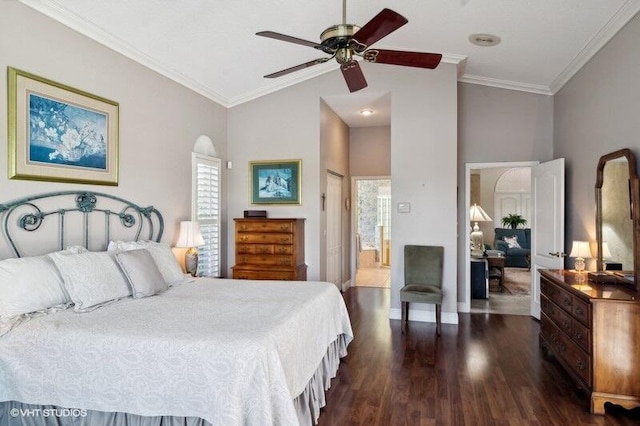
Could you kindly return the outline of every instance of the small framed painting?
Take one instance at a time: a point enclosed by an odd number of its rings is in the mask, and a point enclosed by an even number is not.
[[[117,103],[32,74],[9,67],[8,72],[9,116],[8,164],[9,178],[18,179],[82,183],[118,186],[118,133],[119,107]]]
[[[301,204],[301,160],[281,160],[279,161],[256,161],[250,162],[251,204]]]

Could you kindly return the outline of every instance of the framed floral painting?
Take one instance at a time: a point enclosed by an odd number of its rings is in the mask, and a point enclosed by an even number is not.
[[[118,133],[119,107],[118,103],[10,67],[8,73],[9,115],[9,156],[8,160],[9,178],[108,185],[118,185]]]
[[[301,160],[279,160],[277,161],[256,161],[250,162],[251,187],[251,204],[301,204],[301,195],[300,191],[301,183]]]

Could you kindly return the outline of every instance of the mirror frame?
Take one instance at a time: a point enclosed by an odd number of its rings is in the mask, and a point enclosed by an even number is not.
[[[640,188],[638,176],[636,170],[636,157],[630,149],[625,148],[602,156],[598,162],[597,171],[597,176],[595,188],[596,204],[596,224],[597,256],[597,270],[601,272],[603,267],[602,246],[602,192],[604,168],[607,162],[623,157],[627,159],[629,170],[629,198],[633,232],[633,259],[634,285],[637,291],[640,291],[638,288],[640,265],[640,216],[636,208],[640,198]]]

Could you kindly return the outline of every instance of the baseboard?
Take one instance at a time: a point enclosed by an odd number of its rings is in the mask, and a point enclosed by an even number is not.
[[[409,309],[409,321],[426,322],[430,322],[435,323],[435,309],[431,310]],[[458,313],[442,312],[441,315],[441,319],[442,323],[451,324],[459,324]],[[397,308],[391,308],[389,311],[389,318],[399,320],[401,319],[401,309]]]
[[[351,288],[351,280],[348,280],[342,284],[342,288],[341,290],[342,292],[346,291],[350,286]]]

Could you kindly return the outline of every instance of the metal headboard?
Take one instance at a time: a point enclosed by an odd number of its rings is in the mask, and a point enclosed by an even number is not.
[[[82,226],[81,237],[83,246],[89,249],[90,237],[95,237],[95,229],[89,228],[89,216],[103,214],[104,218],[103,249],[113,237],[112,224],[118,224],[132,234],[131,239],[136,240],[141,238],[160,242],[164,229],[164,223],[161,213],[152,206],[143,207],[124,199],[109,194],[87,191],[62,191],[35,195],[0,204],[0,215],[2,223],[2,235],[16,258],[24,255],[19,248],[18,239],[23,235],[22,231],[32,233],[38,230],[46,222],[52,222],[57,218],[58,249],[65,249],[65,238],[68,228],[72,226],[70,221],[79,217]]]

